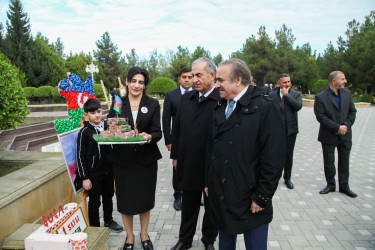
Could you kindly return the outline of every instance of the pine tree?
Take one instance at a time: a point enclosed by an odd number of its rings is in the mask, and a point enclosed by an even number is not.
[[[51,48],[63,59],[65,58],[64,49],[64,47],[60,37],[58,37],[56,41],[56,42],[51,44]]]
[[[104,79],[102,79],[107,87],[112,88],[118,86],[118,82],[117,77],[120,76],[120,64],[119,62],[121,53],[118,49],[117,45],[113,44],[109,35],[107,31],[102,35],[101,39],[96,42],[98,49],[97,51],[94,51],[94,56],[99,64],[103,69],[104,75]]]
[[[3,47],[4,38],[4,34],[3,31],[4,33],[4,28],[2,23],[0,21],[0,51],[4,51],[3,50],[2,46]]]
[[[3,50],[6,56],[29,77],[33,73],[28,70],[29,66],[28,64],[30,59],[29,46],[32,41],[31,32],[28,15],[23,10],[22,4],[20,0],[10,0],[9,7],[7,14],[8,19],[6,23],[7,29],[7,33],[4,42],[3,41],[4,48]]]

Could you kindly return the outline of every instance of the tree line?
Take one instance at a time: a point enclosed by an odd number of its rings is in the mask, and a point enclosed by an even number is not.
[[[19,77],[23,87],[56,86],[61,79],[66,78],[66,72],[71,72],[80,76],[83,81],[90,75],[85,70],[87,65],[92,62],[99,67],[99,72],[94,74],[94,79],[102,79],[108,89],[118,86],[118,75],[124,80],[129,69],[134,66],[140,66],[146,68],[150,74],[150,80],[160,77],[167,77],[177,81],[178,73],[182,67],[189,66],[197,58],[205,56],[213,60],[218,65],[223,59],[222,54],[212,55],[209,50],[199,46],[191,53],[187,47],[178,46],[176,51],[170,50],[161,55],[156,49],[149,54],[148,58],[140,58],[133,47],[129,53],[122,55],[122,51],[113,43],[108,32],[104,33],[96,43],[97,49],[90,53],[74,53],[64,54],[64,47],[60,37],[54,42],[50,42],[48,38],[39,33],[34,37],[31,34],[28,14],[24,11],[21,0],[10,0],[6,25],[0,24],[0,51],[16,66],[20,69]],[[257,34],[248,37],[242,47],[231,54],[229,58],[240,58],[246,62],[260,85],[267,83],[276,83],[277,77],[280,73],[289,73],[296,88],[305,93],[313,89],[313,84],[322,79],[327,79],[330,71],[341,70],[345,73],[351,88],[355,91],[374,94],[375,87],[375,11],[371,11],[362,23],[356,20],[349,21],[345,35],[337,39],[337,49],[333,43],[329,42],[324,52],[317,54],[308,43],[298,46],[294,46],[295,38],[291,29],[283,24],[280,29],[275,31],[275,40],[267,33],[265,25],[260,27]]]

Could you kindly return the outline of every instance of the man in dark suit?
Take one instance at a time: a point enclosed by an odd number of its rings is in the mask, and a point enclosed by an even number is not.
[[[190,68],[186,67],[181,69],[178,79],[181,86],[173,90],[166,93],[164,101],[162,119],[164,137],[166,146],[169,152],[171,151],[172,143],[171,134],[172,136],[171,124],[173,124],[180,102],[182,95],[192,90],[193,76]],[[175,210],[180,211],[181,209],[181,201],[182,195],[181,184],[178,182],[177,175],[175,168],[173,168],[173,178],[172,182],[174,191],[174,199],[175,197],[174,206]]]
[[[292,89],[291,90],[292,83],[291,85],[290,75],[283,73],[278,78],[278,89],[269,93],[269,96],[273,101],[280,109],[282,117],[283,127],[285,127],[286,135],[286,159],[284,167],[284,172],[283,177],[286,185],[289,189],[293,189],[295,187],[291,181],[291,176],[293,161],[293,154],[297,135],[299,131],[298,128],[298,118],[297,113],[302,107],[302,102],[301,93]]]
[[[182,96],[179,108],[174,123],[171,156],[174,166],[177,170],[178,179],[180,179],[183,192],[182,197],[181,221],[179,235],[179,240],[172,250],[176,250],[189,249],[192,245],[199,214],[202,194],[204,189],[207,140],[208,132],[213,110],[219,99],[219,94],[218,90],[214,88],[214,81],[216,73],[216,66],[212,61],[204,57],[194,60],[192,67],[192,71],[194,79],[194,90],[187,93]],[[202,241],[205,245],[205,249],[212,250],[214,249],[213,245],[216,239],[218,233],[217,229],[211,220],[208,207],[207,197],[204,196],[205,213],[203,218],[202,229]]]
[[[320,191],[320,194],[326,194],[330,192],[334,192],[336,188],[335,177],[336,172],[335,165],[335,150],[337,147],[338,155],[338,175],[339,191],[354,198],[358,195],[352,191],[349,186],[349,157],[352,145],[352,133],[351,128],[354,123],[356,116],[356,109],[351,94],[349,90],[344,89],[346,81],[344,73],[340,71],[332,71],[329,76],[329,87],[325,90],[316,95],[315,99],[314,110],[317,120],[320,124],[318,139],[322,145],[324,164],[324,169],[327,186]]]
[[[273,215],[272,198],[277,188],[284,164],[285,158],[285,132],[282,126],[274,126],[282,123],[280,113],[277,106],[264,94],[264,88],[250,85],[250,71],[244,61],[237,59],[231,59],[220,64],[218,69],[216,87],[220,89],[220,95],[221,99],[214,109],[212,125],[209,132],[207,155],[206,188],[205,188],[214,222],[219,227],[219,249],[236,249],[236,242],[237,234],[244,234],[244,238],[246,249],[253,249],[262,250],[267,248],[268,225],[272,220]]]

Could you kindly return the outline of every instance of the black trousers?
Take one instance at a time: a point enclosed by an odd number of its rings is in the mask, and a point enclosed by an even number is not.
[[[114,194],[114,179],[113,174],[105,174],[105,175],[98,177],[90,179],[93,188],[89,190],[89,199],[88,210],[90,226],[100,227],[99,208],[101,204],[100,197],[102,197],[103,210],[103,214],[104,222],[109,222],[112,220],[113,204],[112,198]]]
[[[201,240],[205,245],[214,243],[218,234],[218,230],[216,226],[212,223],[210,213],[207,197],[202,191],[186,191],[184,190],[182,194],[182,199],[181,222],[179,235],[179,239],[185,246],[191,246],[195,232],[199,215],[202,193],[204,197],[204,204],[205,212],[203,217],[202,230],[202,234],[203,236]]]
[[[291,177],[292,168],[293,164],[293,156],[296,139],[297,134],[286,135],[286,159],[284,167],[284,171],[283,178],[286,179],[290,179]]]
[[[173,176],[172,183],[174,191],[174,198],[177,199],[181,199],[182,197],[181,182],[178,181],[177,174],[177,170],[173,167],[172,166],[173,172]]]
[[[336,187],[335,180],[336,169],[335,166],[335,150],[337,147],[338,155],[338,180],[340,188],[349,188],[348,182],[349,176],[349,161],[350,153],[352,145],[352,142],[342,141],[341,140],[336,144],[326,144],[322,143],[323,156],[324,162],[324,169],[326,181],[328,186],[332,187]]]

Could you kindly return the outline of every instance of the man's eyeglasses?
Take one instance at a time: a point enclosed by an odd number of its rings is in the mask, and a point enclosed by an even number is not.
[[[188,76],[184,75],[180,77],[183,79],[187,79],[185,78],[191,79],[194,77],[192,76]]]

